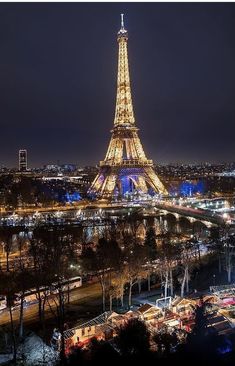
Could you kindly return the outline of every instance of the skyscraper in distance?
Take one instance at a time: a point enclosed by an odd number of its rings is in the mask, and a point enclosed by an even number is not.
[[[19,159],[18,161],[19,171],[23,172],[27,171],[28,167],[27,166],[27,150],[25,149],[20,149],[19,152]]]

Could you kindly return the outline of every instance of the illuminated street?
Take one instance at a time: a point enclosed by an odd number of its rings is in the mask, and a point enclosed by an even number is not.
[[[96,302],[100,305],[100,296],[101,292],[99,283],[93,283],[88,285],[84,285],[80,289],[72,290],[70,294],[70,304],[77,304],[83,306],[86,304]],[[38,303],[32,304],[26,306],[24,310],[24,321],[28,326],[32,323],[38,323]],[[2,311],[0,314],[0,325],[5,325],[10,323],[9,315],[9,311]],[[51,318],[54,316],[51,311],[49,306],[46,302],[45,309],[45,319]],[[13,320],[17,322],[19,319],[19,307],[13,311]],[[56,305],[51,299],[50,303],[51,309],[55,310]],[[99,308],[99,306],[96,307]]]

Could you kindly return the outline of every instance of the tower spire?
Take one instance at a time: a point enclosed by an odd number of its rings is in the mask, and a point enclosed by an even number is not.
[[[125,30],[124,25],[124,14],[121,14],[121,30]]]
[[[124,13],[120,14],[121,18],[121,27],[118,33],[118,39],[123,36],[126,36],[127,38],[128,33],[126,29],[125,30],[124,21],[124,14],[122,14]]]
[[[130,80],[128,58],[128,50],[127,46],[128,42],[128,33],[124,26],[124,17],[123,19],[124,14],[121,14],[121,28],[118,34],[117,39],[119,48],[118,57],[118,63],[117,86],[116,105],[114,123],[115,126],[120,125],[134,125],[135,121],[132,101]]]

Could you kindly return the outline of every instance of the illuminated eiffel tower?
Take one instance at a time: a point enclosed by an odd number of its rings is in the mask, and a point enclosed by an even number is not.
[[[153,166],[153,161],[146,158],[143,148],[138,135],[138,129],[135,124],[131,93],[128,60],[127,41],[128,43],[128,33],[124,26],[123,15],[121,13],[121,28],[117,35],[117,39],[119,47],[118,65],[117,88],[116,106],[113,130],[107,153],[104,160],[99,162],[100,169],[91,186],[88,193],[98,198],[112,198],[116,196],[124,196],[129,193],[137,193],[141,194],[154,193],[166,195],[167,191],[162,183],[154,171]]]

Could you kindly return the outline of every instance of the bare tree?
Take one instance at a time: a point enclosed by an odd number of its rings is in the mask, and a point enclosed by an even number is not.
[[[121,302],[121,307],[125,306],[124,305],[124,289],[125,285],[128,281],[127,272],[125,269],[125,265],[123,263],[115,274],[112,281],[112,285],[115,298]]]
[[[139,280],[140,280],[146,277],[147,273],[146,269],[144,267],[146,261],[145,259],[143,246],[138,244],[134,242],[132,246],[126,248],[125,251],[125,259],[123,269],[124,274],[125,272],[125,276],[129,285],[128,304],[129,308],[131,306],[132,302],[132,290],[135,284],[137,284]]]
[[[180,246],[177,244],[164,240],[161,247],[159,255],[159,267],[161,274],[161,278],[165,280],[163,281],[164,293],[165,299],[168,295],[168,289],[170,289],[170,295],[173,296],[174,292],[173,274],[173,270],[176,268],[178,261],[180,253]]]
[[[144,243],[146,255],[146,262],[148,270],[148,291],[150,291],[151,287],[151,274],[153,273],[155,261],[156,261],[158,254],[157,246],[156,241],[156,236],[154,228],[150,227],[147,231]]]
[[[227,239],[223,241],[224,256],[225,262],[225,267],[227,274],[227,279],[228,283],[231,283],[231,277],[233,265],[233,259],[235,255],[235,237],[231,235],[227,238]]]
[[[16,228],[14,227],[5,226],[7,227],[0,227],[0,236],[2,243],[3,241],[5,256],[6,254],[6,270],[9,271],[10,269],[10,255],[13,251],[13,235],[18,233],[20,231]]]
[[[185,291],[189,293],[189,286],[190,272],[192,268],[195,263],[195,255],[193,245],[189,242],[185,242],[187,243],[181,243],[181,249],[182,249],[180,257],[180,264],[183,271],[183,272],[182,276],[178,276],[181,283],[181,297],[185,297],[184,296]]]
[[[84,251],[82,258],[82,265],[86,272],[91,272],[95,273],[99,280],[101,286],[102,292],[102,308],[104,312],[106,309],[106,295],[109,295],[109,293],[113,293],[112,288],[112,284],[113,278],[120,265],[122,256],[121,250],[115,240],[107,240],[103,238],[99,240],[97,247],[95,252],[90,248]],[[112,296],[108,298],[111,300],[113,298],[113,294]]]

